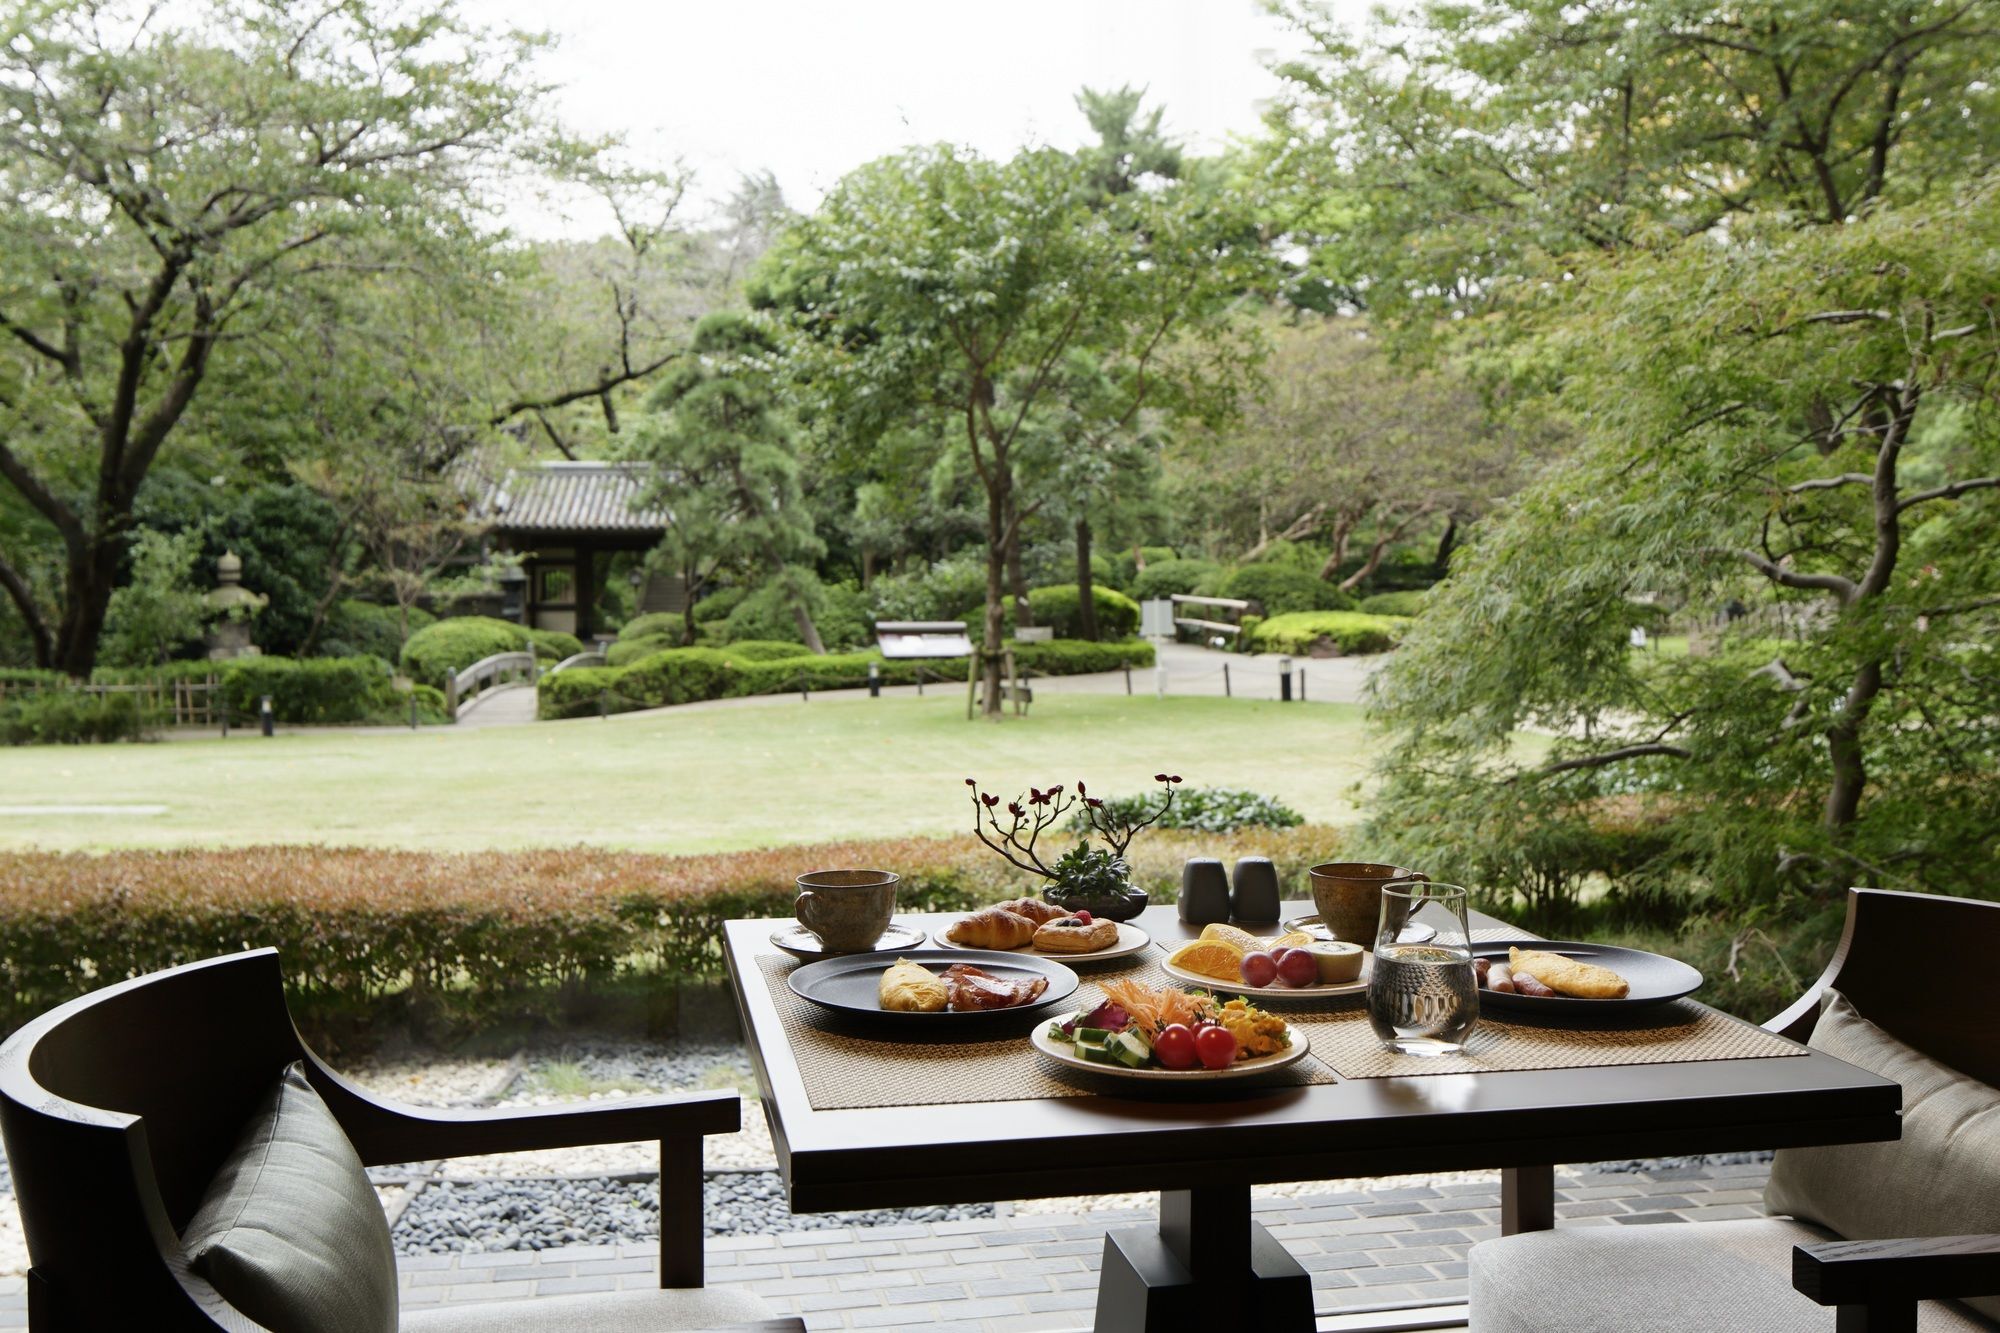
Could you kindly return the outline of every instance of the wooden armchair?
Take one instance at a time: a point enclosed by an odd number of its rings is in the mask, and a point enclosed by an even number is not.
[[[1816,985],[1766,1027],[1802,1042],[1821,1029],[1817,1045],[1906,1085],[1902,1143],[1781,1152],[1765,1202],[1775,1216],[1763,1219],[1526,1233],[1474,1246],[1470,1266],[1471,1329],[1476,1333],[1512,1333],[1546,1327],[1827,1329],[1829,1324],[1840,1333],[1926,1333],[2000,1327],[2000,1233],[2000,1201],[2000,1027],[1991,983],[2000,954],[2000,903],[1853,888],[1842,940]],[[1906,1237],[1884,1225],[1964,1232],[1969,1218],[1983,1234]],[[1822,1010],[1842,1025],[1837,1032],[1821,1026]],[[1957,1117],[1939,1130],[1940,1105]],[[1929,1197],[1897,1197],[1927,1188]]]
[[[555,1317],[545,1327],[710,1327],[768,1318],[769,1309],[745,1292],[698,1293],[703,1284],[702,1136],[739,1128],[739,1105],[733,1092],[700,1093],[579,1108],[485,1111],[418,1109],[379,1100],[327,1068],[304,1044],[288,1016],[276,951],[265,949],[200,962],[118,984],[77,999],[30,1022],[0,1046],[0,1121],[30,1253],[29,1318],[34,1333],[113,1329],[235,1331],[259,1329],[183,1261],[180,1237],[254,1107],[296,1061],[365,1165],[654,1139],[661,1147],[661,1287],[678,1291],[658,1294],[677,1324],[641,1307],[648,1293],[621,1293],[585,1311],[585,1296],[531,1304]],[[444,1312],[424,1313],[423,1328],[448,1329]]]

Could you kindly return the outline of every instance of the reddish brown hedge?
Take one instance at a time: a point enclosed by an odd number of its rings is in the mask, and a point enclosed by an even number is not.
[[[900,872],[899,911],[953,910],[1032,889],[1032,884],[967,838],[874,841],[687,856],[575,849],[449,854],[350,848],[286,847],[158,852],[0,854],[0,1029],[108,982],[217,954],[267,945],[279,948],[298,1012],[311,1018],[366,1014],[389,997],[411,1010],[471,1021],[539,1007],[553,998],[632,979],[672,982],[718,976],[720,924],[729,918],[789,916],[796,874],[816,867],[871,866]],[[1309,828],[1219,836],[1159,832],[1135,845],[1135,879],[1162,899],[1173,898],[1182,859],[1193,854],[1272,854],[1302,894],[1304,867],[1335,850],[1338,834]]]

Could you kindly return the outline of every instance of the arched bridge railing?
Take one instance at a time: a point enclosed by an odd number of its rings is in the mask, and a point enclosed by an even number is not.
[[[502,680],[523,678],[532,684],[538,675],[535,655],[529,651],[514,651],[496,654],[480,660],[446,679],[446,711],[449,718],[456,721],[461,703]]]

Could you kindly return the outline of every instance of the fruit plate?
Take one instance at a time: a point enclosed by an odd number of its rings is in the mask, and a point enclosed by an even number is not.
[[[1275,1002],[1332,998],[1357,994],[1365,992],[1372,967],[1372,955],[1364,951],[1361,974],[1354,981],[1293,988],[1278,982],[1262,987],[1254,987],[1240,980],[1226,981],[1191,971],[1164,960],[1160,964],[1167,975],[1177,981],[1196,988],[1253,998],[1261,1003],[1266,1000]]]
[[[787,985],[796,996],[829,1011],[882,1024],[932,1031],[958,1030],[1011,1017],[1038,1014],[1074,995],[1080,983],[1075,972],[1043,957],[996,951],[918,948],[878,953],[840,956],[802,965],[788,974]],[[955,963],[969,964],[1005,981],[1044,977],[1049,983],[1039,998],[1025,1005],[1001,1009],[922,1013],[881,1009],[879,993],[880,977],[900,957],[939,974]]]
[[[804,961],[813,961],[843,955],[843,951],[826,949],[818,935],[794,921],[771,933],[770,941],[774,946]],[[880,937],[866,950],[844,952],[850,954],[892,951],[923,945],[925,937],[921,931],[893,921]]]
[[[1688,995],[1703,985],[1703,974],[1690,965],[1668,957],[1623,947],[1577,942],[1525,939],[1475,942],[1471,947],[1472,957],[1506,962],[1511,947],[1552,953],[1609,968],[1624,977],[1631,991],[1623,998],[1539,997],[1480,989],[1481,1010],[1511,1011],[1552,1017],[1615,1013],[1665,1003]]]
[[[1113,923],[1117,925],[1118,937],[1115,943],[1103,949],[1084,952],[1067,953],[1039,949],[1031,944],[1016,950],[993,950],[985,952],[1004,953],[1012,956],[1045,958],[1068,963],[1098,961],[1123,957],[1142,951],[1151,941],[1149,934],[1138,927],[1125,923]],[[963,953],[977,951],[971,946],[960,945],[946,938],[945,927],[934,931],[932,938],[937,947]]]
[[[1290,1047],[1270,1055],[1237,1061],[1226,1069],[1212,1070],[1204,1067],[1182,1070],[1149,1067],[1136,1069],[1117,1064],[1101,1064],[1087,1061],[1076,1055],[1071,1045],[1048,1036],[1049,1027],[1069,1023],[1083,1011],[1069,1011],[1037,1024],[1029,1036],[1035,1050],[1059,1064],[1094,1073],[1130,1079],[1172,1082],[1210,1081],[1246,1077],[1286,1067],[1308,1054],[1308,1038],[1296,1025],[1287,1024]]]

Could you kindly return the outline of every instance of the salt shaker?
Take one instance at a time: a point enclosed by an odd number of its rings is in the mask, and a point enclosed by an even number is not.
[[[1280,914],[1280,883],[1277,869],[1269,857],[1254,856],[1239,858],[1235,864],[1230,909],[1234,920],[1262,923],[1278,921]]]
[[[1230,895],[1228,878],[1221,861],[1215,858],[1198,857],[1188,859],[1184,865],[1179,904],[1180,919],[1191,926],[1228,921],[1230,912]]]

